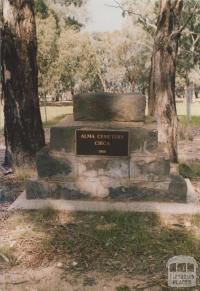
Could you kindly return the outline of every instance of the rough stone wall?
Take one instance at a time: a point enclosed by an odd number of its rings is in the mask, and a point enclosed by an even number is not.
[[[184,179],[179,176],[170,176],[170,162],[165,156],[158,144],[158,137],[155,123],[151,124],[128,123],[112,124],[114,123],[106,124],[105,128],[114,128],[129,131],[129,155],[125,157],[85,156],[77,156],[75,148],[75,133],[77,128],[96,129],[103,128],[101,124],[91,123],[85,127],[85,122],[81,123],[74,122],[70,123],[65,123],[61,126],[57,126],[51,129],[51,137],[50,146],[45,148],[37,154],[37,161],[38,179],[27,181],[27,197],[30,199],[40,198],[69,199],[92,199],[99,200],[106,199],[119,201],[124,200],[185,201],[187,189]]]

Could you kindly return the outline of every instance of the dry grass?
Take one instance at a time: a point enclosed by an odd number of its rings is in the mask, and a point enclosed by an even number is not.
[[[35,165],[24,165],[20,167],[15,167],[14,171],[14,175],[17,181],[22,182],[24,182],[25,183],[27,179],[29,179],[35,177],[37,175]]]
[[[180,121],[179,123],[178,132],[179,140],[184,141],[182,140],[191,141],[193,140],[193,137],[192,126],[187,124],[182,124]]]
[[[3,195],[1,195],[0,200],[0,219],[1,217],[1,210],[4,206],[9,207],[10,204],[15,201],[20,194],[25,190],[25,186],[27,179],[31,178],[35,176],[36,176],[36,171],[34,168],[27,166],[20,166],[22,167],[17,167],[14,169],[14,173],[7,176],[1,175],[0,177],[0,181],[1,189],[3,189]]]
[[[54,119],[60,116],[65,116],[73,113],[73,107],[71,106],[48,106],[46,107],[47,117],[47,122],[49,122]],[[46,123],[45,107],[43,106],[41,107],[40,108],[41,114],[43,123]]]
[[[48,121],[43,123],[44,128],[48,128],[51,127],[55,125],[64,118],[66,117],[66,114],[61,115],[57,116],[52,119]]]
[[[50,262],[62,262],[66,270],[70,270],[70,272],[81,273],[93,271],[110,273],[114,275],[126,273],[131,275],[142,274],[155,274],[164,271],[167,260],[174,255],[189,255],[194,257],[200,262],[200,252],[199,254],[200,242],[198,237],[192,233],[194,228],[200,230],[199,217],[194,218],[192,226],[189,229],[182,224],[163,225],[158,216],[151,214],[127,213],[114,212],[100,213],[77,213],[71,214],[58,212],[50,208],[38,211],[30,211],[18,212],[11,217],[7,222],[8,231],[14,236],[13,231],[17,226],[18,230],[15,234],[15,253],[16,257],[20,257],[19,263],[28,267],[36,267],[47,264]]]
[[[185,102],[178,103],[176,104],[177,110],[177,114],[181,116],[186,116],[187,112],[186,106],[186,102],[184,101]],[[197,118],[200,114],[200,102],[198,101],[194,102],[193,101],[191,108],[191,112],[193,116],[197,116]]]
[[[16,257],[14,255],[14,248],[7,246],[5,246],[0,248],[0,267],[4,262],[4,264],[12,266],[16,265],[17,263]]]
[[[48,125],[48,123],[51,127],[51,122],[57,118],[59,119],[59,118],[73,113],[73,107],[71,106],[47,106],[46,109],[46,113],[45,112],[45,108],[46,107],[42,106],[40,108],[42,120],[44,124],[44,125]],[[4,125],[3,113],[3,109],[1,106],[0,111],[0,130],[2,129]],[[47,113],[47,121],[46,119],[46,115]]]

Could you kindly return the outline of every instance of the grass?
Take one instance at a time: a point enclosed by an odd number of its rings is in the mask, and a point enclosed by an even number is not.
[[[58,211],[52,208],[48,207],[46,208],[45,208],[38,210],[35,214],[34,220],[39,223],[45,223],[47,221],[55,221],[58,217]]]
[[[190,179],[200,177],[200,163],[193,163],[191,164],[180,164],[179,167],[179,171],[182,176],[186,178],[192,178]]]
[[[200,113],[199,111],[199,116],[192,116],[192,119],[190,124],[194,126],[200,126]],[[179,116],[179,121],[181,124],[186,126],[187,125],[188,125],[187,117],[185,116]]]
[[[177,114],[181,116],[185,116],[187,115],[186,102],[184,101],[185,102],[177,103],[176,104],[177,110]],[[199,116],[200,114],[200,102],[198,101],[196,101],[192,103],[191,108],[191,112],[193,116]]]
[[[42,106],[40,108],[42,120],[45,127],[51,126],[58,122],[64,117],[69,114],[72,114],[73,112],[73,107],[71,106],[47,106],[46,109],[47,117],[47,121],[46,119],[45,108],[46,107]],[[0,112],[0,130],[2,130],[4,124],[2,107],[1,105]]]
[[[131,288],[126,285],[122,285],[118,287],[117,286],[116,291],[131,291]]]
[[[0,250],[0,265],[1,267],[1,263],[4,262],[12,266],[16,265],[16,259],[14,255],[14,249],[8,246],[4,246],[6,247],[1,247]]]
[[[118,276],[126,278],[132,278],[138,276],[145,276],[149,282],[144,283],[150,288],[153,286],[159,286],[166,287],[167,273],[166,264],[168,259],[176,255],[186,255],[194,257],[200,263],[200,216],[191,217],[171,218],[168,224],[155,214],[147,213],[128,213],[116,212],[92,213],[79,212],[75,213],[59,212],[47,207],[46,209],[34,211],[19,211],[12,213],[8,219],[4,222],[6,229],[6,236],[9,242],[14,238],[14,250],[11,248],[3,252],[13,263],[17,262],[22,267],[33,269],[41,266],[45,267],[61,263],[63,273],[64,277],[70,277],[74,280],[81,277],[85,279],[82,281],[83,286],[92,286],[96,284],[96,276],[103,278],[108,278]],[[128,282],[124,281],[116,287],[116,291],[123,291],[134,290]],[[9,265],[6,261],[0,258],[0,269]],[[191,223],[185,225],[183,221]],[[142,286],[139,290],[145,290]],[[3,243],[8,244],[4,239]]]
[[[200,261],[200,240],[195,237],[191,230],[186,229],[183,224],[181,227],[168,227],[162,223],[157,215],[153,214],[127,213],[117,212],[95,213],[76,213],[60,218],[63,214],[51,209],[36,211],[26,211],[21,213],[24,217],[23,222],[26,225],[32,225],[32,231],[27,239],[28,235],[21,239],[21,244],[24,252],[27,248],[28,253],[34,254],[31,264],[35,266],[44,262],[56,260],[61,262],[73,272],[86,272],[90,271],[105,272],[115,275],[123,273],[134,274],[152,274],[159,273],[166,270],[166,263],[171,256],[180,255],[190,255]],[[195,224],[200,229],[200,218],[195,220]],[[24,255],[24,264],[28,255]],[[18,227],[20,220],[18,219]]]
[[[48,121],[43,123],[44,128],[52,127],[53,126],[60,122],[65,116],[66,118],[66,114],[61,115],[57,116],[52,119]]]
[[[178,134],[179,140],[183,140],[192,141],[193,139],[193,135],[192,126],[188,124],[184,124],[180,122],[179,121]]]
[[[34,165],[30,166],[32,165],[26,165],[28,166],[24,165],[26,166],[21,166],[15,167],[14,171],[15,177],[18,182],[22,182],[24,183],[29,179],[32,177],[34,177],[36,174],[36,170]]]
[[[52,126],[51,122],[53,122],[54,125],[56,121],[57,122],[65,116],[73,113],[73,107],[71,106],[48,106],[46,107],[47,113],[47,122],[46,120],[45,111],[45,107],[43,106],[41,107],[40,108],[41,114],[44,125],[49,124],[49,126]]]

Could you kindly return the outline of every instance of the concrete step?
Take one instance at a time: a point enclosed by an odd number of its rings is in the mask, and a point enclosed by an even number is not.
[[[94,212],[113,211],[136,212],[142,212],[140,213],[150,212],[160,214],[172,215],[174,218],[174,215],[195,215],[200,214],[200,205],[195,192],[188,178],[186,181],[188,186],[187,199],[186,203],[147,202],[141,201],[142,202],[130,201],[122,201],[118,202],[114,201],[84,201],[72,200],[40,199],[36,199],[28,200],[26,197],[26,193],[24,192],[20,195],[14,203],[10,206],[9,211],[13,211],[17,209],[39,209],[48,207],[62,211],[71,211],[69,212],[77,211]]]

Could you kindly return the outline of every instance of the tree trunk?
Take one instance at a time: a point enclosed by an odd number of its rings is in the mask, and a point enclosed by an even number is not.
[[[56,92],[55,102],[59,102],[60,101],[60,97],[59,93]]]
[[[35,157],[36,152],[42,148],[45,144],[44,134],[39,107],[38,88],[38,73],[36,57],[37,51],[36,32],[36,28],[34,12],[34,0],[3,0],[3,32],[2,55],[3,85],[4,108],[5,122],[5,139],[7,148],[11,151],[14,162],[18,164],[29,162]]]
[[[191,108],[192,110],[192,104],[193,90],[193,86],[191,86],[190,82],[189,84],[189,80],[187,77],[186,82],[185,92],[186,104],[187,120],[189,124],[192,120],[192,113]]]
[[[178,42],[180,34],[173,33],[177,27],[177,22],[182,10],[182,0],[160,0],[160,10],[157,25],[157,29],[155,37],[152,57],[149,92],[149,113],[151,116],[155,116],[158,124],[158,135],[159,143],[163,144],[164,149],[169,158],[174,162],[177,162],[177,119],[175,99],[175,84],[176,62],[178,46]]]
[[[197,88],[194,89],[195,98],[198,99],[198,96],[199,92]]]
[[[98,76],[102,86],[102,88],[104,92],[107,92],[107,87],[106,82],[103,78],[100,70],[98,67],[97,71],[98,69]]]
[[[133,92],[134,94],[135,90],[136,85],[134,80],[130,80],[132,81],[129,81],[132,94]]]

